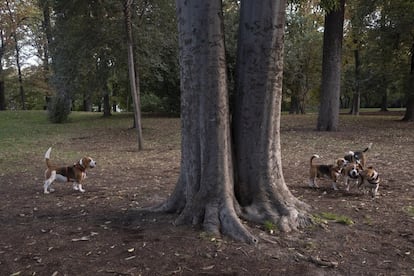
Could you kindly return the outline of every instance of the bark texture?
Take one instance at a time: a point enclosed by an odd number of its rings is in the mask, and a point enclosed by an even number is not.
[[[305,210],[307,206],[295,198],[287,188],[283,176],[281,163],[279,126],[282,85],[283,58],[282,60],[285,1],[243,1],[242,5],[239,53],[238,87],[236,109],[233,117],[235,140],[233,144],[231,134],[225,52],[221,0],[208,1],[200,0],[187,1],[176,0],[179,33],[181,90],[182,151],[181,169],[179,180],[171,196],[162,204],[152,210],[175,212],[179,213],[176,223],[189,223],[201,225],[208,232],[226,235],[243,242],[256,243],[257,239],[246,228],[239,218],[259,223],[270,221],[280,226],[281,230],[289,231],[305,225],[309,220]],[[233,166],[235,159],[237,166]]]
[[[157,210],[176,212],[180,214],[176,221],[177,224],[189,224],[202,225],[205,231],[217,234],[222,233],[240,241],[255,243],[256,239],[245,227],[238,218],[239,208],[234,196],[234,189],[230,127],[224,40],[224,33],[222,23],[221,0],[206,1],[202,0],[186,1],[177,0],[177,15],[178,19],[181,74],[182,159],[180,178],[173,193],[165,203],[157,208]]]
[[[322,73],[322,78],[319,113],[317,124],[317,130],[322,131],[334,131],[338,130],[339,116],[339,104],[341,76],[341,57],[343,34],[344,11],[345,7],[345,0],[341,0],[338,9],[327,13],[325,17],[324,31],[323,48]]]
[[[249,0],[242,2],[238,49],[236,89],[236,100],[233,118],[234,130],[236,178],[236,196],[243,207],[243,217],[248,220],[260,223],[270,221],[279,225],[280,229],[287,231],[303,226],[307,221],[304,210],[306,206],[295,198],[290,192],[286,185],[283,175],[282,169],[280,139],[280,126],[283,62],[284,9],[285,1],[257,1]]]

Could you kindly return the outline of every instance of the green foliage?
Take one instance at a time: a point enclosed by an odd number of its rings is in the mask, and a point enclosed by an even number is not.
[[[289,6],[289,11],[287,15],[287,27],[285,35],[285,47],[284,70],[283,91],[284,109],[288,109],[293,113],[300,113],[304,112],[308,109],[308,105],[313,106],[317,105],[318,100],[321,75],[321,70],[322,50],[321,52],[323,34],[319,29],[323,24],[323,14],[310,12],[315,8],[311,3],[302,3],[301,5],[295,6]],[[312,94],[316,91],[316,95]]]

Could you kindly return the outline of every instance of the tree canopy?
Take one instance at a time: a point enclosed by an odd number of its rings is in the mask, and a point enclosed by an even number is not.
[[[69,107],[62,111],[64,115],[71,110],[101,110],[109,113],[113,109],[132,111],[132,100],[129,87],[122,1],[109,0],[97,1],[79,1],[22,0],[18,1],[3,1],[0,5],[0,109],[44,109],[51,96],[59,96]],[[413,25],[414,3],[408,0],[388,1],[372,1],[348,0],[345,6],[339,104],[341,108],[354,109],[356,103],[362,107],[376,107],[386,110],[391,107],[407,107],[412,97],[412,77],[410,73],[414,32]],[[132,6],[132,17],[134,32],[134,48],[139,66],[142,111],[178,114],[180,110],[177,28],[174,3],[166,0],[135,0]],[[338,7],[338,0],[320,1],[290,1],[287,6],[283,100],[282,108],[293,113],[303,113],[317,110],[321,101],[322,57],[322,46],[325,13]],[[223,8],[229,88],[234,90],[237,30],[240,5],[238,1],[223,0]],[[21,74],[17,73],[20,62]]]

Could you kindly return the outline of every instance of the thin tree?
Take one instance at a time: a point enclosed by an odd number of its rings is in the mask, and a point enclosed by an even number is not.
[[[133,48],[132,20],[131,22],[131,7],[134,0],[124,0],[124,12],[125,22],[127,37],[128,65],[130,85],[131,93],[133,101],[134,107],[134,124],[137,131],[137,135],[138,149],[141,150],[143,149],[143,140],[141,120],[140,97],[139,86],[139,82],[138,73],[136,72]]]
[[[285,10],[285,1],[266,0],[262,1],[246,0],[242,2],[239,34],[237,99],[235,118],[235,149],[232,144],[225,56],[223,24],[221,0],[206,1],[202,0],[187,1],[176,0],[178,20],[181,74],[181,84],[182,154],[180,176],[174,191],[168,199],[153,210],[176,212],[180,214],[175,223],[200,224],[208,232],[225,234],[237,240],[255,244],[257,240],[240,220],[242,218],[262,224],[267,220],[287,231],[303,226],[309,221],[305,210],[307,206],[295,198],[289,191],[284,181],[281,165],[280,146],[280,108],[282,88],[281,84],[283,64],[282,56]],[[233,153],[236,158],[236,164],[233,163]],[[248,158],[244,164],[242,158]]]
[[[322,79],[319,111],[317,125],[317,130],[322,131],[334,131],[338,130],[339,116],[341,69],[342,64],[341,59],[342,55],[343,25],[344,20],[345,0],[333,1],[333,6],[328,7],[328,11],[325,16],[324,30],[323,47],[322,74]]]
[[[406,93],[407,94],[406,111],[404,116],[402,120],[405,121],[414,121],[414,42],[410,50],[411,57],[410,62],[410,72],[408,77],[408,81]]]

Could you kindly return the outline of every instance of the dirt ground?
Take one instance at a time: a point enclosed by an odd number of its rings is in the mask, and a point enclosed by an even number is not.
[[[350,225],[322,219],[321,223],[294,233],[267,232],[263,226],[249,225],[261,241],[255,246],[238,243],[225,238],[212,238],[196,228],[173,225],[175,215],[143,212],[138,208],[160,203],[172,191],[177,179],[180,158],[179,119],[144,118],[145,151],[135,152],[134,131],[129,129],[101,129],[95,125],[88,131],[73,135],[63,142],[47,145],[40,141],[34,145],[36,154],[30,153],[21,160],[9,161],[16,164],[15,170],[0,173],[0,275],[275,275],[414,275],[414,124],[397,122],[398,116],[341,116],[341,130],[333,133],[314,132],[316,121],[315,115],[297,116],[285,115],[282,119],[282,151],[285,180],[295,195],[312,206],[315,215],[327,212],[347,217],[354,222]],[[328,180],[321,180],[319,189],[307,187],[309,157],[316,153],[322,156],[317,162],[329,163],[349,150],[363,149],[370,141],[374,144],[368,154],[368,164],[377,167],[382,179],[378,198],[373,200],[367,195],[355,190],[346,193],[342,184],[339,191],[332,191]],[[55,184],[56,191],[48,195],[43,194],[42,179],[45,166],[43,156],[48,146],[53,146],[52,163],[69,165],[77,160],[65,160],[59,156],[73,148],[81,153],[85,152],[97,160],[98,166],[88,172],[84,194],[73,191],[69,185]]]

